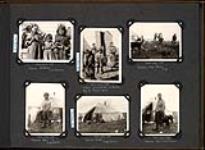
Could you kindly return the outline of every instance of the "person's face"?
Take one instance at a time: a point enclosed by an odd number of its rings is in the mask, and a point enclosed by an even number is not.
[[[33,32],[36,33],[38,29],[35,25],[32,29]]]
[[[28,31],[30,34],[32,32],[32,28],[29,28]]]
[[[45,100],[48,100],[49,98],[49,94],[45,94],[44,96]]]
[[[59,31],[60,36],[61,35],[64,35],[65,33],[65,31],[61,28]]]
[[[27,32],[29,32],[29,34],[32,30],[32,27],[30,26],[28,27],[27,28]]]
[[[47,41],[49,42],[52,41],[52,37],[47,37]]]
[[[160,94],[158,94],[158,98],[161,99],[162,95]]]

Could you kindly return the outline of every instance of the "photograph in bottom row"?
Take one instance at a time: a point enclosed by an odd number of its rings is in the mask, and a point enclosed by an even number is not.
[[[180,84],[145,84],[141,86],[141,107],[140,130],[141,136],[176,136],[180,131],[180,120],[179,116],[180,92]]]
[[[66,129],[65,118],[65,88],[63,84],[64,83],[32,83],[26,82],[28,83],[25,83],[25,116],[25,135],[28,136],[63,136],[64,133]]]
[[[129,136],[129,129],[130,131],[129,122],[129,101],[127,97],[125,96],[82,96],[77,98],[77,102],[76,113],[77,115],[76,120],[77,136]]]
[[[66,87],[65,83],[45,83],[25,82],[25,136],[66,136],[66,116],[65,112],[66,108]],[[120,136],[125,137],[130,135],[130,96],[86,96],[80,95],[76,97],[76,136]],[[140,126],[140,136],[175,136],[180,133],[180,96],[181,84],[156,84],[142,83],[140,89],[140,118],[139,122]]]

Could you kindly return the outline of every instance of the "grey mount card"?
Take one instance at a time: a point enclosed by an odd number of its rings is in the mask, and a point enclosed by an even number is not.
[[[99,148],[108,149],[112,148],[132,149],[153,148],[157,149],[176,148],[200,148],[201,144],[203,119],[201,114],[203,109],[202,94],[203,67],[202,34],[202,5],[198,3],[150,3],[84,3],[77,3],[29,4],[18,3],[6,4],[0,4],[0,55],[1,67],[0,84],[0,118],[2,122],[0,126],[0,147],[31,148]]]
[[[9,96],[10,92],[9,87],[10,89],[9,80],[9,74],[10,70],[9,65],[10,67],[9,56],[10,58],[9,54],[10,54],[8,50],[9,48],[9,23],[9,6],[6,4],[1,4],[0,2],[0,23],[1,21],[0,30],[0,44],[0,61],[2,65],[0,65],[1,72],[0,75],[0,90],[1,88],[0,97],[0,116],[2,123],[0,126],[0,147],[7,147],[11,144],[9,143],[10,139],[10,123],[9,125],[10,119],[10,108],[9,110],[10,104]]]

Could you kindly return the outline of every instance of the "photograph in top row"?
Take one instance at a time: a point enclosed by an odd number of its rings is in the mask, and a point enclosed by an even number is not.
[[[73,40],[74,28],[73,24],[69,21],[21,21],[19,27],[19,46],[18,57],[21,62],[26,63],[70,63],[73,58]]]
[[[19,26],[19,44],[18,57],[21,63],[67,63],[72,62],[74,50],[74,24],[68,20],[66,21],[20,21]],[[119,28],[108,27],[104,28],[80,28],[80,52],[81,54],[80,59],[81,63],[80,78],[85,82],[100,82],[121,83],[122,75],[121,71],[122,55],[122,30]],[[129,53],[129,59],[133,62],[182,62],[182,23],[174,22],[134,22],[131,21],[128,23],[129,27],[129,50],[126,52]]]
[[[84,28],[81,33],[80,35],[81,39],[80,44],[80,55],[81,61],[80,68],[80,77],[82,81],[87,82],[109,83],[121,83],[122,81],[122,34],[119,28]]]
[[[164,22],[166,23],[158,22],[129,22],[129,59],[133,62],[181,62],[182,60],[182,28],[180,23],[174,22]]]

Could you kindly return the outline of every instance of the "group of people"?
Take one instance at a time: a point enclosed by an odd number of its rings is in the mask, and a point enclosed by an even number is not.
[[[52,34],[48,33],[44,33],[42,32],[37,24],[29,24],[23,29],[22,38],[22,46],[21,44],[22,49],[26,49],[27,51],[27,56],[29,59],[38,60],[65,60],[69,59],[70,55],[71,43],[70,44],[71,37],[69,32],[69,28],[66,28],[66,26],[61,24],[58,27],[56,31],[55,38],[55,40]]]
[[[143,47],[142,46],[145,41],[144,36],[139,37],[138,35],[136,39],[134,42],[135,44],[134,43],[135,46],[134,47],[138,49],[136,50],[140,50],[139,51],[143,49]],[[155,33],[154,36],[153,41],[158,42],[160,44],[162,44],[164,40],[163,34],[161,33]],[[174,33],[171,40],[172,44],[175,44],[177,41],[177,37],[176,33]]]
[[[105,47],[106,46],[100,46],[98,49],[95,43],[93,43],[91,48],[89,49],[85,49],[85,51],[83,53],[83,71],[85,74],[86,78],[95,79],[96,79],[99,74],[101,75],[105,73],[105,72],[109,70],[110,71],[118,66],[118,52],[117,48],[112,41],[110,43],[107,50]]]
[[[162,43],[164,41],[163,34],[161,33],[155,33],[154,36],[154,41],[159,41],[159,43]],[[172,43],[175,43],[177,40],[177,35],[175,32],[172,36],[172,40],[171,38]]]

